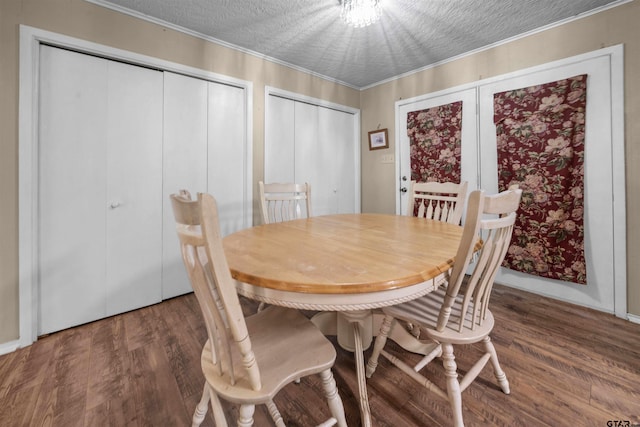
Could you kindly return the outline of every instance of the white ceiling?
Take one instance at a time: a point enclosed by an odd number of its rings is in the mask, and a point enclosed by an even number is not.
[[[577,16],[620,4],[627,0],[381,0],[382,16],[379,22],[364,28],[351,28],[340,20],[340,0],[86,0],[91,2],[148,19],[246,51],[359,88],[366,87],[446,60]]]

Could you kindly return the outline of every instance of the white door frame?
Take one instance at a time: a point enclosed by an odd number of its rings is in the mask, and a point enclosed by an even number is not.
[[[244,222],[249,226],[253,223],[252,203],[253,125],[253,83],[246,81],[139,54],[98,44],[75,38],[27,26],[21,25],[20,30],[19,142],[19,336],[18,340],[3,344],[0,353],[29,345],[37,340],[37,324],[39,293],[37,288],[38,276],[38,141],[39,127],[38,106],[39,88],[38,90],[40,45],[45,44],[156,69],[184,74],[202,79],[240,87],[245,90],[246,116],[245,143],[245,165],[246,177]]]
[[[613,203],[612,209],[613,225],[613,250],[614,254],[613,279],[613,311],[616,316],[627,319],[631,318],[627,312],[626,233],[625,168],[624,133],[624,88],[623,45],[618,45],[552,62],[483,80],[451,88],[437,92],[399,101],[395,104],[396,129],[402,129],[408,106],[437,96],[443,96],[449,93],[475,88],[513,78],[525,74],[535,73],[603,56],[608,56],[610,61],[611,79],[611,120],[612,128],[611,132]],[[401,132],[396,132],[396,183],[401,183],[400,171],[402,137]],[[594,307],[588,303],[580,301],[574,301],[569,297],[561,295],[549,295],[556,298],[606,311],[601,307]],[[399,197],[398,195],[396,211],[400,211]],[[549,294],[542,292],[538,292],[544,295]],[[536,290],[527,289],[532,292]]]

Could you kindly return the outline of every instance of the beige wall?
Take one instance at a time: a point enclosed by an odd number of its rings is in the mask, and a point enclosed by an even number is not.
[[[628,292],[628,310],[631,314],[640,315],[640,264],[634,261],[640,258],[640,216],[632,213],[640,210],[640,168],[634,167],[640,160],[640,54],[640,2],[637,0],[585,18],[539,33],[427,70],[365,90],[361,93],[362,149],[362,212],[394,213],[396,192],[395,166],[381,163],[380,156],[395,152],[395,102],[404,99],[452,87],[614,45],[624,43],[625,79],[625,140],[626,174]],[[390,150],[369,151],[365,141],[367,132],[379,127],[389,129]]]
[[[143,21],[79,0],[0,0],[0,128],[0,250],[0,344],[16,340],[19,334],[18,305],[18,93],[19,25],[25,25],[201,69],[253,82],[254,96],[253,150],[254,154],[253,175],[256,182],[263,176],[264,118],[264,87],[271,86],[355,108],[359,108],[359,91],[249,55]]]

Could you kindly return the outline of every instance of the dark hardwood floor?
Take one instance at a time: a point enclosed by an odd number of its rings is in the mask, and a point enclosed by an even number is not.
[[[198,358],[206,333],[194,296],[189,294],[159,304],[42,337],[33,345],[0,357],[0,426],[188,426],[204,385]],[[504,395],[496,384],[491,366],[487,366],[476,381],[463,393],[463,412],[466,426],[583,426],[640,425],[640,326],[606,314],[497,285],[492,298],[492,309],[497,321],[492,337],[511,386],[511,395]],[[375,426],[450,426],[450,412],[447,402],[418,386],[382,358],[381,363],[367,387]],[[275,399],[288,426],[311,426],[324,420],[328,414],[318,378],[304,378],[301,384],[287,386]],[[360,426],[353,355],[339,348],[334,372],[350,426]],[[468,369],[478,350],[470,346],[457,354],[459,369]],[[437,383],[444,384],[440,361],[425,369]],[[256,426],[272,426],[265,408],[256,410]],[[230,425],[236,422],[235,407],[227,405]],[[242,300],[248,313],[256,309],[253,302]],[[213,426],[210,412],[202,425]],[[388,349],[399,354],[398,347],[390,343]],[[629,423],[607,423],[613,420],[623,420]]]

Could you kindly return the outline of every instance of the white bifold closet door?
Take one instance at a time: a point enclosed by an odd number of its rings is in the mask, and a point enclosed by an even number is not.
[[[210,192],[216,199],[219,207],[221,232],[226,235],[245,227],[246,174],[245,101],[243,88],[173,73],[164,72],[164,147],[163,170],[163,253],[162,280],[162,298],[166,299],[192,291],[181,257],[169,195],[183,189],[189,190],[195,199],[198,192]]]
[[[311,186],[311,196],[312,212],[314,216],[330,214],[359,212],[359,203],[356,186],[358,182],[359,172],[356,145],[358,141],[354,114],[330,108],[270,95],[267,100],[265,150],[265,182],[308,182]]]
[[[161,262],[162,252],[161,228],[162,162],[162,72],[49,47],[43,45],[40,58],[39,165],[38,223],[39,237],[39,334],[47,333],[160,301]]]
[[[164,105],[163,206],[163,241],[162,288],[163,298],[169,298],[192,291],[180,253],[175,221],[169,196],[183,189],[190,191],[193,198],[197,197],[197,192],[207,192],[207,112],[208,100],[207,81],[167,72],[164,81],[164,95],[167,100]]]

